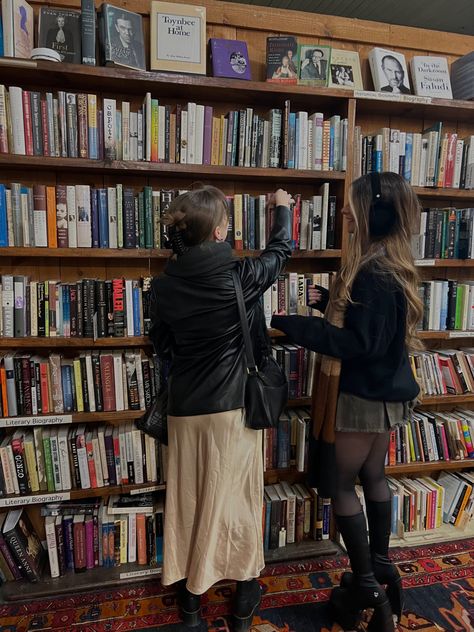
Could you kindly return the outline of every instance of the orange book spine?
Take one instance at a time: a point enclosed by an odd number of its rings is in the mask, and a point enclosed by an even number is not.
[[[2,413],[4,417],[8,417],[9,412],[8,409],[7,388],[6,379],[6,371],[4,367],[0,367],[0,382],[1,394],[3,409]]]
[[[146,530],[146,523],[144,514],[136,514],[136,526],[137,548],[137,556],[138,564],[143,565],[147,565],[147,553]]]
[[[58,248],[57,239],[57,232],[56,209],[56,191],[54,186],[47,186],[46,189],[47,215],[47,223],[48,245],[49,248]]]

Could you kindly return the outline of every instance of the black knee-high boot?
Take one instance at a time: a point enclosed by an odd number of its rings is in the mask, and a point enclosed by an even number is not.
[[[394,627],[391,607],[385,591],[377,581],[374,575],[366,529],[365,515],[361,512],[352,516],[335,516],[338,528],[343,538],[351,563],[353,574],[353,580],[347,588],[338,587],[334,589],[331,598],[331,602],[335,609],[337,620],[344,629],[354,629],[358,623],[362,611],[367,608],[373,608],[377,623],[377,632],[394,632]]]
[[[261,598],[261,590],[260,585],[257,579],[253,579],[248,581],[236,581],[236,591],[234,605],[234,624],[233,626],[234,632],[247,632],[251,626],[254,614],[260,604]]]
[[[201,619],[201,596],[190,592],[186,587],[187,580],[183,579],[177,583],[178,604],[181,618],[184,624],[189,627],[196,627],[200,625]]]
[[[397,568],[388,557],[391,528],[392,504],[391,500],[381,502],[366,500],[367,517],[369,525],[370,549],[374,574],[379,583],[387,586],[386,590],[393,613],[400,620],[403,610],[403,594],[401,577]],[[342,586],[348,587],[352,579],[352,573],[345,573],[341,582]]]

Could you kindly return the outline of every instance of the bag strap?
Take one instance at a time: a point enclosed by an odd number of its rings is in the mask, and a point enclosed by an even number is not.
[[[251,340],[243,294],[241,282],[240,278],[236,270],[232,270],[232,275],[236,293],[238,310],[244,342],[246,357],[247,373],[258,372],[254,357],[252,341]]]

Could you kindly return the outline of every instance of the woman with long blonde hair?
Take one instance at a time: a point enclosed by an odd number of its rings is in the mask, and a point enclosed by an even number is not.
[[[419,214],[419,205],[413,189],[396,173],[363,175],[352,183],[348,205],[342,210],[350,235],[348,254],[329,293],[317,285],[309,290],[310,305],[325,313],[325,318],[277,315],[273,317],[272,326],[285,332],[291,340],[321,354],[313,413],[314,423],[312,440],[319,448],[309,463],[310,476],[322,495],[331,495],[337,525],[347,549],[353,573],[345,575],[341,586],[333,590],[332,601],[338,622],[346,629],[354,629],[363,609],[375,608],[370,628],[379,632],[393,632],[393,614],[400,618],[403,605],[400,575],[388,556],[391,521],[391,492],[385,477],[385,461],[391,430],[407,422],[412,404],[420,391],[410,366],[408,352],[421,347],[416,335],[416,327],[422,316],[422,305],[418,295],[418,279],[411,251],[411,236]],[[370,548],[367,536],[366,521],[354,487],[358,476],[363,486],[370,534]],[[334,387],[334,376],[339,376],[339,387]]]

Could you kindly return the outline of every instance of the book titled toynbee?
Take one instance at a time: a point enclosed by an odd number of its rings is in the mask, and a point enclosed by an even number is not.
[[[212,67],[212,73],[214,77],[222,77],[246,80],[251,80],[251,73],[247,45],[244,41],[215,38],[211,38],[209,42]]]

